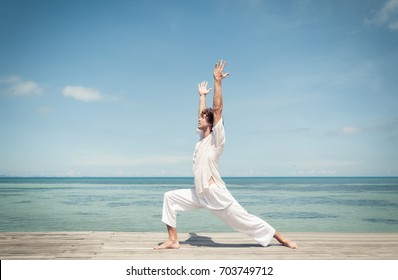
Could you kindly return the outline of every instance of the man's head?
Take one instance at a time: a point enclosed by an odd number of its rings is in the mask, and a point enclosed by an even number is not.
[[[199,120],[198,128],[204,131],[209,127],[210,129],[210,131],[212,131],[214,119],[214,113],[212,108],[207,108],[203,110],[202,111]]]

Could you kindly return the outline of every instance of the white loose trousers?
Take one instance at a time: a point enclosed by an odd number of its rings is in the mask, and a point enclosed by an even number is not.
[[[170,226],[175,228],[177,224],[177,212],[182,211],[188,211],[202,208],[206,208],[232,228],[251,237],[263,246],[267,246],[275,234],[275,229],[265,221],[256,216],[249,214],[233,197],[226,187],[220,187],[215,184],[211,184],[207,190],[200,194],[197,194],[194,189],[181,189],[166,192],[164,196],[162,222]]]

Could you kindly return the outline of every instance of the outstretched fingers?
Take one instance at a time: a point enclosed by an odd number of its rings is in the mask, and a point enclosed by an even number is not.
[[[231,74],[229,73],[223,73],[225,67],[227,63],[225,60],[221,59],[215,64],[215,68],[214,72],[217,73],[217,76],[222,79]]]
[[[208,83],[209,82],[203,81],[199,83],[198,84],[198,88],[199,94],[207,94],[213,89],[211,88],[207,89]]]
[[[220,61],[219,59],[215,65],[215,68],[222,71],[224,70],[226,63],[226,61],[225,61],[221,59]]]

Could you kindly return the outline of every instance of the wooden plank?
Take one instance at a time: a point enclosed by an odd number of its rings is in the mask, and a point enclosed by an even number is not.
[[[398,233],[285,233],[289,238],[297,242],[299,250],[292,250],[279,245],[275,239],[268,247],[262,247],[246,235],[238,233],[179,233],[181,249],[177,250],[165,250],[157,251],[152,248],[167,238],[166,233],[141,232],[8,232],[0,232],[0,259],[4,260],[11,259],[148,259],[260,259],[291,260],[300,259],[304,260],[321,259],[332,260],[365,259],[398,260]]]

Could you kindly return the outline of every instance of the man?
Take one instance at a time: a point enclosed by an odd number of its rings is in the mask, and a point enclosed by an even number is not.
[[[199,108],[199,113],[198,132],[200,136],[200,141],[196,144],[193,159],[194,185],[195,189],[183,189],[166,192],[164,198],[162,220],[167,225],[168,236],[168,240],[153,249],[178,249],[180,246],[177,235],[176,222],[176,216],[178,211],[187,211],[202,208],[207,209],[237,231],[247,234],[262,245],[266,247],[274,236],[280,243],[295,250],[298,246],[293,242],[288,240],[284,237],[265,221],[249,213],[236,201],[228,190],[219,173],[218,163],[224,147],[225,139],[224,127],[222,117],[223,104],[222,93],[222,80],[230,74],[224,72],[226,61],[219,60],[214,68],[214,87],[213,108],[206,108],[206,96],[210,93],[211,89],[207,89],[208,82],[202,82],[198,84],[198,89],[200,97]]]

